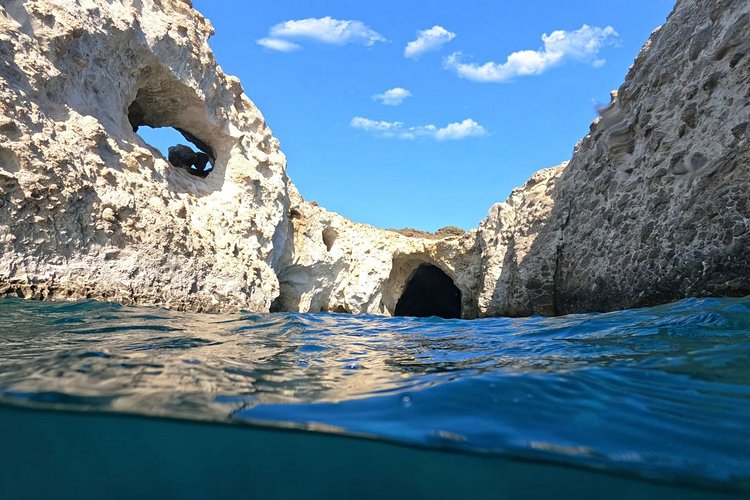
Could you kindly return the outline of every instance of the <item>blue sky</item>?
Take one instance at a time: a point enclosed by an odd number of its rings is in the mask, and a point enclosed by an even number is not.
[[[599,105],[608,103],[610,91],[620,86],[630,65],[652,30],[664,22],[674,2],[663,0],[631,0],[627,3],[601,0],[501,0],[476,2],[387,0],[365,2],[322,0],[265,2],[193,0],[194,6],[213,22],[217,34],[209,41],[223,70],[240,78],[247,94],[259,106],[287,156],[289,174],[305,198],[352,219],[382,227],[413,227],[430,231],[450,224],[468,229],[476,226],[493,203],[504,200],[513,188],[522,184],[534,171],[568,160],[577,141],[585,135]]]

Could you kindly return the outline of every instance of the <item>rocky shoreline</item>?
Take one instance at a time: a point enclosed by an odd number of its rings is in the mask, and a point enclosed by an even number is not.
[[[9,0],[0,7],[0,147],[0,296],[63,300],[88,298],[200,311],[325,311],[392,315],[419,268],[434,265],[455,284],[462,317],[549,315],[619,309],[658,304],[689,296],[750,295],[750,168],[750,4],[737,0],[679,0],[666,24],[652,33],[611,102],[577,146],[571,161],[539,172],[491,210],[477,229],[440,238],[412,236],[359,224],[302,199],[285,172],[285,158],[263,118],[236,78],[223,74],[207,44],[213,26],[185,0],[143,1],[137,7],[120,0],[61,3],[51,0]],[[204,179],[171,167],[166,159],[132,131],[140,125],[180,128],[212,154],[213,171]]]

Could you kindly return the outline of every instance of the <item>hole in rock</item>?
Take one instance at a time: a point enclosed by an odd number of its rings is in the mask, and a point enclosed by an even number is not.
[[[148,144],[161,152],[173,167],[186,169],[190,174],[201,177],[205,177],[212,171],[215,160],[212,148],[185,130],[168,127],[153,128],[149,126],[134,126],[135,132]],[[198,151],[187,145],[186,142],[198,147]]]
[[[330,228],[326,228],[322,233],[322,238],[325,245],[328,251],[330,252],[337,238],[338,234],[335,230]]]
[[[444,318],[461,318],[461,293],[449,276],[436,266],[427,264],[419,266],[407,284],[402,295],[398,301],[393,316],[412,316],[421,317],[436,316]]]

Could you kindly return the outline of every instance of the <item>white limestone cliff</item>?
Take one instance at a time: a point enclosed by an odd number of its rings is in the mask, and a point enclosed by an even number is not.
[[[476,251],[476,231],[441,239],[433,239],[404,236],[398,233],[354,222],[293,195],[292,224],[288,233],[289,244],[283,258],[280,273],[281,293],[276,305],[279,310],[294,311],[323,311],[382,314],[393,314],[399,299],[414,271],[421,265],[435,265],[451,278],[461,293],[462,309],[468,315],[475,315],[474,289],[479,275],[479,256]]]
[[[273,260],[284,250],[273,244],[274,234],[285,229],[288,203],[285,159],[258,109],[245,95],[238,79],[223,74],[206,43],[214,28],[185,1],[67,0],[1,0],[0,5],[0,291],[5,295],[57,299],[92,298],[209,311],[243,308],[267,310],[279,291]],[[204,180],[170,166],[165,158],[134,134],[135,125],[181,127],[214,150],[215,171]]]

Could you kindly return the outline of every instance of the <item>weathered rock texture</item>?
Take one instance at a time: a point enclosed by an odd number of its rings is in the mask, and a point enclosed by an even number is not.
[[[206,43],[214,28],[184,0],[155,0],[0,0],[0,293],[37,298],[93,298],[203,310],[247,308],[266,311],[280,291],[273,267],[284,247],[273,243],[274,234],[286,230],[288,205],[285,160],[256,106],[245,96],[239,81],[222,73]],[[149,147],[133,131],[134,126],[169,126],[183,129],[215,151],[215,169],[205,180],[190,175],[183,169],[172,168],[159,152]]]
[[[277,310],[298,311],[326,311],[360,313],[393,314],[397,303],[409,279],[420,265],[428,264],[437,266],[450,277],[461,291],[464,316],[476,316],[475,288],[480,275],[479,255],[476,251],[476,231],[443,239],[412,238],[366,225],[352,222],[341,216],[304,201],[292,190],[291,225],[286,235],[288,243],[280,265],[279,280],[281,284],[281,293],[275,305]]]
[[[738,0],[680,0],[664,26],[654,32],[638,56],[625,81],[587,135],[577,146],[572,159],[565,169],[538,175],[511,198],[514,208],[495,208],[481,227],[481,234],[500,234],[499,244],[487,243],[483,263],[486,287],[499,275],[498,286],[487,304],[480,297],[480,312],[490,314],[554,314],[626,308],[656,304],[691,296],[750,295],[750,127],[750,3]],[[499,256],[514,252],[513,256],[498,267]]]
[[[481,224],[478,232],[481,275],[478,291],[478,313],[484,316],[510,315],[519,316],[548,313],[554,309],[555,269],[554,261],[550,261],[549,256],[554,255],[563,240],[560,230],[548,228],[548,220],[555,200],[550,196],[560,175],[568,163],[539,171],[524,185],[514,190],[506,202],[495,204]]]
[[[39,298],[96,298],[197,310],[284,310],[392,314],[411,277],[420,265],[437,265],[460,289],[463,317],[564,313],[640,306],[696,295],[750,294],[750,209],[746,186],[750,185],[750,3],[738,0],[679,0],[666,25],[652,34],[613,100],[577,146],[570,162],[538,173],[491,211],[477,230],[441,239],[410,237],[352,222],[302,199],[284,174],[285,160],[261,116],[236,79],[223,74],[206,43],[213,28],[184,0],[0,0],[0,294]],[[142,142],[132,129],[141,125],[178,127],[213,159],[214,169],[204,180],[170,166],[160,153]]]

